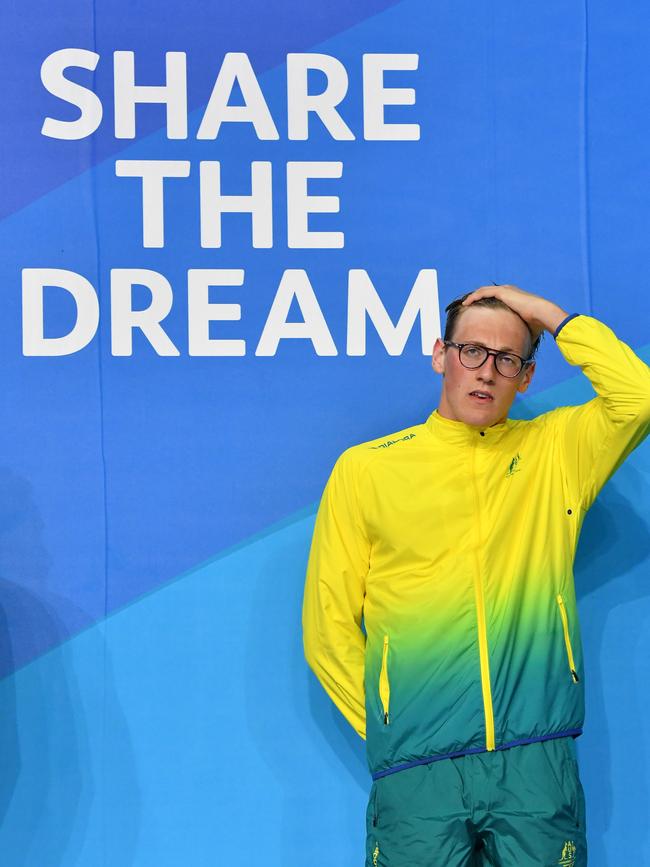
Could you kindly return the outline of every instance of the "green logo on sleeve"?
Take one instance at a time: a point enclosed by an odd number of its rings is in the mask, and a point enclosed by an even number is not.
[[[396,440],[392,440],[390,439],[376,446],[370,446],[371,449],[387,448],[401,441],[406,441],[410,440],[416,436],[414,433],[410,433]]]

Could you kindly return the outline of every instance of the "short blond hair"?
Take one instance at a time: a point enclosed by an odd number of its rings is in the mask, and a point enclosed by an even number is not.
[[[472,293],[467,293],[449,303],[445,309],[445,313],[447,314],[443,339],[447,341],[453,340],[453,335],[458,320],[463,311],[475,306],[496,309],[502,309],[511,312],[518,316],[519,314],[498,298],[492,296],[479,298],[466,308],[462,307],[462,302]],[[519,317],[526,327],[529,337],[529,349],[527,360],[532,360],[538,349],[543,335],[543,331],[536,339],[528,325],[523,318]]]

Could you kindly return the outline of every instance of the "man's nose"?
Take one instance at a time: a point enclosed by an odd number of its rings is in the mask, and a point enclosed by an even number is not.
[[[479,378],[486,381],[495,382],[498,372],[496,369],[496,357],[493,355],[488,355],[486,360],[478,370]]]

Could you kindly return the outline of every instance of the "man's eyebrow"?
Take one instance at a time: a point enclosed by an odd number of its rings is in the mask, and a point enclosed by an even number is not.
[[[484,342],[477,340],[468,340],[464,343],[471,343],[471,344],[491,349],[493,347],[488,347]],[[496,351],[503,352],[508,352],[518,354],[516,350],[508,346],[503,346]]]

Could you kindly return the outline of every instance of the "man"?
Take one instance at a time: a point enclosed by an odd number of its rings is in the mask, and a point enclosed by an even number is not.
[[[582,731],[584,708],[583,664],[572,571],[573,560],[584,515],[608,477],[647,433],[650,426],[650,370],[608,327],[588,316],[571,314],[545,299],[507,285],[482,287],[450,305],[444,340],[435,341],[432,367],[444,377],[439,405],[425,423],[346,450],[334,466],[319,508],[309,560],[303,614],[306,657],[332,699],[366,742],[373,782],[367,816],[367,867],[430,867],[488,863],[513,867],[556,864],[581,867],[586,864],[584,801],[575,758],[574,740]],[[507,418],[516,393],[526,391],[534,372],[533,354],[543,330],[552,333],[564,358],[587,374],[598,396],[583,405],[558,408],[527,422]]]

